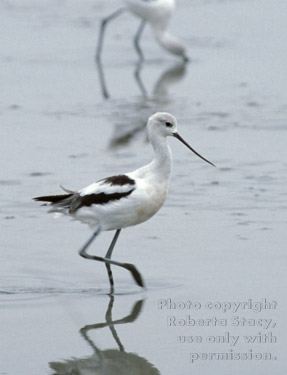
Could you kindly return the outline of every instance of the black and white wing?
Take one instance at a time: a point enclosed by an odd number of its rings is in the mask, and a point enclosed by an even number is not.
[[[129,196],[135,189],[136,181],[127,175],[116,175],[118,176],[113,176],[103,179],[84,188],[78,191],[72,191],[61,187],[67,194],[37,197],[32,199],[39,201],[48,202],[54,207],[50,211],[58,211],[67,210],[71,214],[76,212],[80,207],[89,207],[93,205],[104,205],[114,201],[117,201]]]

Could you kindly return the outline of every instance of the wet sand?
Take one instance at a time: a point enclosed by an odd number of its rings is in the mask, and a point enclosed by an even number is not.
[[[285,38],[287,4],[282,0],[276,2],[248,1],[180,1],[171,23],[171,31],[186,41],[191,61],[186,66],[160,49],[149,30],[145,30],[142,44],[147,61],[138,70],[131,40],[139,21],[127,14],[111,24],[106,37],[101,71],[94,64],[94,54],[100,18],[116,9],[118,2],[90,1],[6,1],[0,3],[3,46],[0,50],[2,94],[1,102],[0,175],[0,247],[0,374],[166,374],[282,374],[286,368],[285,348],[286,330],[286,170],[287,58]],[[139,290],[126,271],[114,269],[117,292],[113,300],[109,298],[106,271],[102,264],[86,261],[78,256],[77,251],[90,234],[89,228],[66,218],[56,220],[30,198],[38,195],[60,193],[59,183],[70,189],[78,189],[105,176],[130,171],[150,161],[152,150],[146,139],[145,124],[148,117],[156,111],[167,111],[177,116],[180,134],[197,150],[218,166],[214,169],[197,158],[175,140],[170,140],[174,158],[174,164],[168,200],[161,211],[149,222],[123,231],[114,254],[115,259],[136,264],[144,277],[148,289]],[[113,233],[103,233],[92,247],[95,253],[104,254]],[[198,303],[199,309],[185,308],[188,301]],[[219,302],[231,303],[229,310],[223,311]],[[235,311],[231,302],[246,302]],[[194,336],[202,337],[202,342],[190,342]],[[177,302],[176,308],[168,308],[168,301]],[[255,343],[246,343],[246,336],[252,336]],[[241,319],[239,325],[235,325],[234,317]],[[159,308],[162,300],[166,301],[166,307]],[[248,353],[238,358],[233,353]],[[229,353],[220,358],[215,353]]]

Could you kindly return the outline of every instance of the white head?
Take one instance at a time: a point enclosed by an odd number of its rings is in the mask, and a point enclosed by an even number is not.
[[[172,115],[168,113],[164,112],[157,112],[148,119],[147,129],[148,133],[148,137],[150,141],[156,135],[165,137],[170,136],[177,132],[177,122],[176,118]]]
[[[176,118],[172,115],[168,113],[164,112],[157,112],[148,119],[147,128],[148,138],[153,145],[156,139],[163,139],[169,136],[173,136],[179,140],[187,147],[198,156],[205,161],[210,164],[214,166],[215,165],[203,157],[188,144],[179,134],[177,130],[177,122]]]

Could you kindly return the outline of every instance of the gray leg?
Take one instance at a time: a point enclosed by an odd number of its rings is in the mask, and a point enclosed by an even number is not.
[[[139,60],[142,61],[144,60],[144,56],[141,48],[140,47],[139,42],[143,31],[145,26],[146,22],[145,20],[142,20],[136,34],[134,38],[134,45],[137,52],[139,56]]]
[[[79,251],[79,253],[82,257],[87,258],[90,256],[86,253],[86,250],[90,245],[96,237],[97,237],[101,230],[100,226],[99,226],[96,232],[94,232],[92,236],[90,238],[82,247]]]
[[[136,68],[134,73],[135,79],[141,92],[142,96],[147,97],[148,94],[141,78],[141,76],[140,74],[142,69],[143,63],[140,59],[139,61],[136,65]]]
[[[100,61],[101,57],[101,54],[103,43],[104,34],[107,23],[113,19],[117,17],[125,11],[125,8],[121,8],[116,11],[112,13],[112,14],[105,18],[101,21],[100,29],[98,41],[96,52],[96,56],[95,57],[97,62]]]
[[[118,238],[121,231],[121,229],[118,229],[115,234],[113,239],[107,252],[105,257],[109,259],[110,259],[112,254],[113,250]]]
[[[100,85],[103,97],[106,99],[108,99],[110,95],[109,94],[106,84],[103,68],[102,63],[100,60],[96,62],[96,66],[98,73]]]
[[[121,231],[121,229],[118,229],[115,234],[113,239],[107,252],[105,258],[107,259],[111,259],[111,257],[113,250],[118,238]],[[105,263],[109,279],[110,285],[110,294],[113,294],[114,292],[114,284],[113,275],[111,269],[111,267],[109,263]]]
[[[144,287],[144,283],[140,273],[139,272],[133,264],[127,263],[122,263],[111,259],[106,257],[105,258],[93,255],[88,254],[86,251],[87,249],[100,232],[100,226],[97,230],[83,246],[79,251],[80,256],[81,256],[86,259],[89,259],[98,261],[103,262],[107,265],[115,265],[126,269],[130,271],[135,281],[139,286]],[[117,230],[112,242],[108,250],[107,255],[107,256],[111,256],[114,247],[119,235],[120,231],[121,230]],[[113,284],[111,284],[111,279],[109,279],[110,281],[111,290],[113,290]]]

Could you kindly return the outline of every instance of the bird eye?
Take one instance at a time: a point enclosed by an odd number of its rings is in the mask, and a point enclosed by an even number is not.
[[[165,122],[165,125],[168,127],[172,127],[172,124],[169,122]]]

